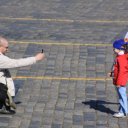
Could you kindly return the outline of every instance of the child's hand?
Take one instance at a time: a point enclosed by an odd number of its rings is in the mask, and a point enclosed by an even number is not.
[[[116,87],[120,87],[120,85],[116,85]]]
[[[110,72],[106,75],[109,77],[112,77],[112,72]]]

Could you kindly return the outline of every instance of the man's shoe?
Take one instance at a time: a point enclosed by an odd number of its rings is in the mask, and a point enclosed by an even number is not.
[[[115,113],[113,116],[113,117],[120,118],[126,117],[127,116],[123,114],[125,113],[122,113],[118,112],[120,113]]]
[[[13,114],[17,113],[13,110],[7,110],[2,108],[1,110],[0,108],[0,113],[3,114]]]

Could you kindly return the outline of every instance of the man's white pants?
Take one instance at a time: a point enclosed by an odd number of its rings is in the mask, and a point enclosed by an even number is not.
[[[3,76],[0,77],[0,82],[6,85],[7,83],[8,91],[9,92],[11,96],[15,96],[15,88],[13,80],[10,76],[10,78],[7,78]]]

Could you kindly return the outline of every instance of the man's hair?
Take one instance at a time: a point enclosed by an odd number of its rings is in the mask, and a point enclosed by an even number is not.
[[[4,42],[7,41],[4,37],[0,36],[0,47],[3,46]]]

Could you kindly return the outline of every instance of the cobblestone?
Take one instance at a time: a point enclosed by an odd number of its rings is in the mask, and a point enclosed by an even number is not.
[[[7,55],[13,58],[18,58],[32,56],[34,55],[43,48],[46,55],[45,60],[34,65],[17,69],[11,69],[12,76],[31,76],[34,78],[19,79],[15,79],[16,91],[17,94],[15,98],[15,102],[20,102],[17,104],[16,115],[8,115],[0,114],[0,127],[3,128],[78,128],[123,128],[128,127],[128,123],[127,118],[119,119],[113,118],[112,114],[118,111],[118,101],[116,92],[111,80],[105,79],[107,74],[110,70],[113,62],[113,51],[110,43],[115,39],[123,37],[127,30],[127,19],[128,15],[127,10],[127,4],[126,0],[113,0],[109,1],[97,0],[93,1],[83,0],[69,0],[71,1],[63,0],[40,0],[36,1],[26,0],[18,1],[20,0],[0,0],[0,34],[5,37],[7,37],[10,42],[10,50]],[[97,78],[102,78],[105,80],[100,80]],[[16,43],[11,42],[15,39]]]

